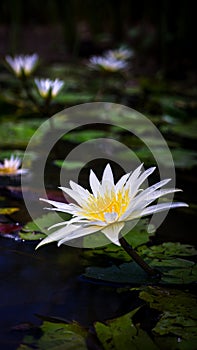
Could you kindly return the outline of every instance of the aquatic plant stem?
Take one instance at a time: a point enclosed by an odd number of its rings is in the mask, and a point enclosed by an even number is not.
[[[119,241],[122,247],[131,257],[149,276],[154,277],[161,277],[161,275],[160,271],[157,270],[150,267],[138,254],[126,240],[121,236],[119,239]]]

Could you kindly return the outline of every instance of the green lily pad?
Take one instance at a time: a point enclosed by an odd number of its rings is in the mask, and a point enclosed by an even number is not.
[[[197,152],[196,152],[192,150],[177,148],[175,149],[171,149],[171,151],[175,167],[183,169],[187,168],[188,169],[192,168],[192,167],[197,165]],[[149,150],[145,147],[141,147],[135,151],[136,155],[147,164],[153,164],[153,157]],[[161,150],[161,155],[160,162],[166,167],[171,166],[171,161],[169,164],[169,156],[168,154],[164,152],[163,147]],[[156,145],[156,151],[159,152],[159,146],[157,147]]]
[[[46,237],[46,235],[45,231],[51,226],[55,224],[60,222],[62,218],[66,221],[70,216],[66,214],[49,213],[42,216],[33,221],[27,223],[19,233],[19,237],[24,240],[37,240]]]
[[[44,120],[42,119],[30,119],[32,120],[26,119],[28,120],[13,121],[15,122],[9,121],[7,122],[5,121],[1,123],[0,134],[0,146],[6,147],[5,146],[13,148],[14,147],[21,148],[25,148],[27,145],[30,139],[34,134],[38,127],[42,124]],[[38,136],[37,142],[39,142],[41,137],[43,136],[40,132]],[[46,128],[44,132],[47,132]]]
[[[148,258],[163,259],[161,260],[168,259],[169,259],[169,257],[189,256],[193,256],[197,255],[197,251],[194,246],[187,244],[182,244],[178,242],[168,242],[150,247],[143,246],[138,248],[138,252],[144,256]]]
[[[115,319],[108,321],[104,324],[100,322],[96,322],[94,326],[96,331],[97,336],[99,339],[105,350],[126,350],[131,349],[136,350],[143,349],[146,343],[146,350],[158,350],[158,348],[153,341],[146,332],[141,329],[136,327],[133,322],[132,318],[139,309],[140,308],[136,308],[136,309],[132,311],[127,314]]]
[[[66,168],[64,169],[69,170],[81,169],[84,165],[84,163],[79,161],[68,161],[60,160],[56,160],[55,159],[54,164],[62,168]]]
[[[85,130],[87,131],[82,131],[69,133],[63,136],[63,138],[64,140],[74,142],[72,141],[79,143],[84,142],[97,138],[101,138],[106,136],[107,134],[107,132],[106,131],[98,130]]]
[[[189,122],[181,123],[174,125],[163,126],[162,129],[162,131],[169,131],[182,137],[193,139],[197,138],[197,123],[196,119],[194,119]]]
[[[40,328],[42,332],[41,338],[36,337],[29,335],[25,336],[22,343],[18,348],[18,350],[28,349],[26,350],[32,349],[32,344],[35,349],[45,350],[47,349],[50,350],[74,350],[78,349],[83,350],[87,350],[86,342],[85,339],[87,335],[87,331],[76,323],[71,324],[59,323],[44,322]]]
[[[97,266],[88,267],[84,275],[87,278],[92,279],[96,279],[102,281],[108,282],[130,284],[149,283],[153,281],[135,262],[130,262],[121,264],[119,266],[113,265],[109,267],[95,267]],[[195,263],[191,261],[182,259],[166,260],[160,261],[156,259],[152,261],[145,260],[151,267],[157,269],[162,273],[161,278],[157,280],[157,283],[162,284],[187,284],[195,282],[197,278],[197,267]]]
[[[195,296],[189,293],[184,292],[177,290],[170,290],[159,288],[149,286],[149,287],[144,288],[144,290],[140,292],[140,298],[147,302],[150,306],[150,307],[158,310],[162,312],[161,317],[153,329],[154,332],[160,335],[173,334],[180,337],[184,339],[197,339],[196,327],[197,323],[197,304]]]
[[[119,283],[130,284],[136,284],[147,283],[149,279],[148,278],[147,274],[134,262],[129,262],[131,263],[125,263],[118,266],[114,265],[113,265],[109,267],[96,267],[94,266],[86,268],[86,270],[84,276],[89,279],[94,279],[107,282],[111,282],[119,284]]]

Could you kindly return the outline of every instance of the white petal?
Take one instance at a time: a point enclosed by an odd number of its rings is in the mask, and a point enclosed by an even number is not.
[[[138,195],[133,201],[133,210],[143,209],[144,208],[157,199],[163,196],[168,194],[177,192],[182,190],[176,189],[166,189],[162,190],[156,191],[152,193],[148,193],[148,192],[143,194],[143,192]]]
[[[183,207],[187,207],[189,206],[185,203],[180,202],[177,202],[173,203],[163,203],[154,205],[142,210],[135,211],[130,214],[126,219],[125,217],[125,221],[128,221],[145,216],[155,213],[157,213],[166,210],[174,208]]]
[[[150,215],[150,214],[160,212],[164,210],[173,208],[182,207],[187,207],[189,206],[185,203],[180,202],[177,202],[173,203],[163,203],[151,206],[147,208],[142,211],[141,216]]]
[[[112,223],[117,219],[118,215],[116,212],[111,212],[113,213],[104,213],[104,216],[107,223]]]
[[[46,244],[50,243],[54,241],[58,241],[60,240],[71,232],[77,230],[75,229],[80,228],[80,226],[74,225],[69,225],[71,226],[67,226],[56,231],[49,235],[44,239],[37,245],[36,249],[45,244]]]
[[[141,165],[134,170],[127,182],[125,188],[136,188],[136,181],[139,176],[141,172],[141,169],[143,165],[143,162]]]
[[[62,209],[65,212],[72,213],[74,208],[72,207],[75,205],[71,204],[68,204],[64,203],[51,200],[48,200],[41,198],[39,200],[43,201],[52,205],[56,208],[58,209]],[[46,208],[49,209],[53,209],[51,208]]]
[[[99,192],[101,185],[97,177],[93,171],[91,169],[90,174],[89,181],[92,192],[95,197],[97,197],[97,193]]]
[[[181,190],[170,188],[168,189],[166,189],[153,192],[154,193],[149,193],[149,191],[146,191],[146,190],[142,192],[137,196],[133,199],[128,209],[128,213],[130,210],[130,213],[135,210],[139,210],[144,208],[148,205],[156,200],[156,199],[166,195],[167,194],[176,192],[181,191]],[[125,215],[123,218],[120,219],[124,219]],[[125,213],[126,215],[126,212]]]
[[[74,191],[71,189],[64,187],[59,187],[61,190],[67,194],[73,199],[80,205],[83,205],[84,203],[84,199],[82,198],[81,197],[78,192]]]
[[[88,235],[101,230],[102,229],[98,226],[80,226],[79,228],[71,232],[63,238],[58,242],[58,246],[59,246],[64,243],[68,241]]]
[[[103,229],[102,230],[102,231],[109,240],[115,244],[119,246],[120,246],[119,239],[119,234],[123,227],[124,227],[124,223],[120,222],[118,222],[110,225]]]
[[[90,194],[88,190],[83,188],[83,187],[72,181],[70,181],[70,185],[72,189],[73,190],[75,191],[86,200],[88,199],[86,198],[88,198]]]
[[[128,173],[124,175],[123,175],[117,183],[116,182],[115,188],[116,192],[117,192],[122,189],[128,179],[131,174],[132,173]]]
[[[107,164],[107,165],[104,170],[102,178],[102,185],[107,182],[108,183],[110,183],[113,187],[114,185],[114,179],[112,171],[110,164]]]
[[[152,167],[148,169],[142,174],[141,175],[136,181],[133,187],[131,184],[130,190],[131,188],[130,195],[132,197],[134,197],[136,194],[139,188],[139,187],[145,180],[150,174],[152,174],[155,169],[155,167]]]
[[[89,223],[89,220],[81,219],[77,217],[75,217],[67,221],[65,221],[65,220],[59,223],[53,225],[48,228],[48,230],[52,229],[56,227],[63,226],[63,225],[66,226],[73,224],[80,224]]]

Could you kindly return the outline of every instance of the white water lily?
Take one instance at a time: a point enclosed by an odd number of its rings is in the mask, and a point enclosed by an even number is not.
[[[110,50],[106,51],[105,56],[106,57],[118,60],[126,60],[132,57],[133,55],[133,51],[129,49],[121,47],[121,48],[113,50]]]
[[[27,173],[28,170],[26,169],[19,169],[21,165],[21,160],[17,157],[13,157],[15,156],[11,155],[10,159],[4,159],[4,164],[0,163],[0,176],[4,176],[17,175]]]
[[[113,174],[109,163],[103,173],[101,183],[91,169],[89,180],[92,193],[70,180],[70,188],[59,187],[76,202],[68,204],[44,199],[40,199],[52,205],[56,208],[46,208],[48,209],[72,214],[72,218],[68,221],[62,222],[52,226],[50,228],[64,226],[51,234],[39,243],[37,247],[54,241],[58,241],[58,246],[70,240],[92,234],[96,232],[100,231],[112,242],[117,245],[120,245],[119,240],[119,234],[126,222],[168,209],[187,206],[187,204],[181,202],[149,205],[160,197],[181,190],[175,189],[160,189],[170,181],[170,179],[163,180],[151,186],[144,190],[140,188],[141,185],[155,169],[154,167],[150,168],[142,173],[141,169],[141,165],[131,173],[125,174],[115,185]]]
[[[54,97],[57,95],[63,86],[64,84],[64,82],[58,79],[53,80],[49,79],[35,79],[35,83],[41,96],[44,98],[46,98],[50,92],[51,90],[51,96]]]
[[[110,56],[106,57],[98,56],[94,56],[90,58],[89,62],[89,67],[93,69],[99,70],[103,70],[111,72],[116,72],[124,69],[127,67],[127,63],[123,60],[117,59],[113,57]]]
[[[33,72],[38,61],[38,56],[37,54],[34,54],[30,55],[19,55],[12,57],[8,55],[5,58],[7,62],[14,72],[18,77],[22,76],[23,73],[28,76],[29,75]]]

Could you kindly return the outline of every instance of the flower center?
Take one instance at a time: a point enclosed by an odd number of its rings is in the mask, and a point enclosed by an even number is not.
[[[84,217],[85,217],[91,220],[100,220],[106,222],[106,213],[114,214],[118,214],[114,216],[115,220],[113,221],[117,221],[118,219],[126,210],[130,201],[129,194],[129,190],[127,190],[123,189],[123,190],[117,192],[113,191],[107,191],[103,194],[98,194],[97,197],[96,197],[91,194],[90,194],[88,199],[86,203],[83,205],[82,210]]]
[[[9,166],[11,167],[0,167],[0,174],[15,174],[17,172],[17,168],[13,166]]]

